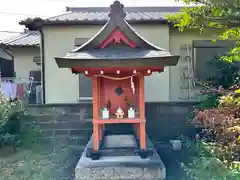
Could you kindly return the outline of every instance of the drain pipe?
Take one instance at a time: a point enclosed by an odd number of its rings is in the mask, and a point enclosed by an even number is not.
[[[45,46],[44,39],[44,34],[41,27],[40,29],[39,27],[38,31],[40,32],[41,40],[40,46],[41,56],[41,73],[42,79],[41,77],[42,81],[42,103],[45,104],[46,102],[45,86],[45,57],[44,44]]]

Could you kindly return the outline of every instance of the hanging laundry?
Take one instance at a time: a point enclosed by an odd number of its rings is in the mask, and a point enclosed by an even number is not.
[[[26,84],[21,83],[23,84],[18,84],[17,87],[17,99],[20,100],[24,100],[25,85]]]
[[[7,100],[10,100],[11,95],[10,90],[11,92],[10,83],[9,81],[3,81],[1,84],[1,92],[5,97]]]
[[[17,98],[17,83],[10,83],[10,90],[11,88],[10,93],[10,99],[14,100],[15,99]]]
[[[1,85],[1,93],[5,96],[7,100],[11,100],[16,99],[17,95],[17,84],[15,83],[13,83],[9,81],[3,81]]]

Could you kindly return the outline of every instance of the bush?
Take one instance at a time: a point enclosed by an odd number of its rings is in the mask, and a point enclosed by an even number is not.
[[[38,129],[36,129],[35,125],[30,127],[31,128],[26,129],[24,123],[24,119],[26,116],[27,112],[25,108],[23,108],[21,103],[17,100],[7,100],[0,92],[0,149],[4,147],[5,146],[13,146],[14,150],[16,150],[16,146],[21,143],[23,143],[22,140],[26,141],[26,139],[33,138],[33,136],[28,134],[34,132],[35,134],[35,138],[38,133]]]
[[[237,64],[226,61],[221,60],[222,57],[218,55],[215,58],[208,61],[207,62],[208,65],[214,69],[215,73],[213,76],[208,78],[208,80],[211,86],[216,87],[222,86],[224,88],[228,88],[234,84],[235,82],[236,84],[236,80],[239,76],[239,65]]]
[[[181,163],[181,165],[187,176],[187,179],[192,180],[240,180],[240,164],[235,162],[230,165],[232,166],[227,166],[214,155],[216,155],[214,151],[214,144],[211,143],[197,142],[192,141],[187,138],[186,137],[183,141],[183,148],[189,151],[189,147],[191,149],[190,151],[195,153],[191,153],[189,157],[190,161],[185,161]]]
[[[206,109],[202,110],[197,110],[195,113],[194,123],[201,126],[204,132],[200,133],[202,139],[213,141],[218,145],[215,147],[215,151],[219,158],[223,159],[222,160],[230,162],[236,160],[240,160],[240,84],[232,86],[228,89],[223,89],[221,88],[217,91],[222,95],[219,100],[219,105],[215,108]]]

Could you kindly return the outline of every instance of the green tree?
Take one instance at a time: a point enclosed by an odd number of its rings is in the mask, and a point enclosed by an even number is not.
[[[175,27],[179,28],[180,31],[183,31],[187,29],[197,29],[201,33],[210,29],[215,29],[218,34],[218,38],[225,40],[227,39],[236,40],[236,47],[231,50],[227,56],[222,57],[222,59],[227,61],[232,62],[240,61],[240,0],[185,0],[184,2],[188,5],[191,3],[195,3],[197,6],[188,8],[187,6],[182,9],[180,13],[173,15],[167,16],[168,20],[173,23]]]

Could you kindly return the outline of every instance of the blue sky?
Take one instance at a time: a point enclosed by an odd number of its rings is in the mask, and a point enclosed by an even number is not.
[[[88,7],[97,6],[108,6],[115,0],[5,0],[1,2],[0,11],[0,23],[1,21],[0,31],[8,31],[19,32],[23,31],[23,26],[18,25],[19,21],[27,18],[28,17],[36,17],[34,16],[43,17],[48,17],[60,14],[65,11],[66,6]],[[119,0],[126,6],[175,6],[184,5],[181,3],[177,3],[173,0]],[[17,34],[18,33],[8,33],[0,32],[0,40]]]

